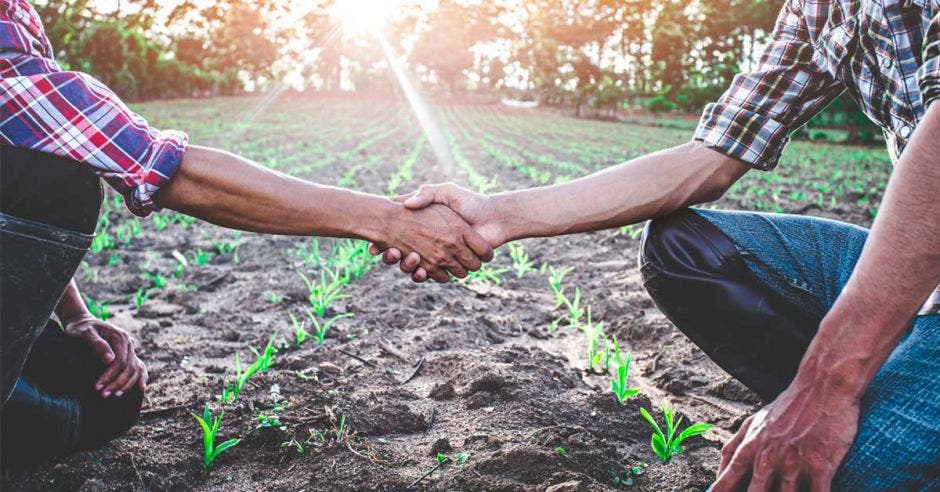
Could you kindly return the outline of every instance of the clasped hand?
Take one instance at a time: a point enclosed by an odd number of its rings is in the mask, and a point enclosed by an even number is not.
[[[408,211],[402,214],[402,224],[383,242],[370,244],[370,252],[374,255],[382,254],[383,262],[390,265],[399,263],[402,271],[410,275],[413,281],[422,282],[430,278],[440,282],[448,282],[450,274],[457,278],[465,278],[469,272],[479,270],[484,262],[492,261],[494,249],[505,242],[505,232],[495,219],[488,197],[460,187],[452,183],[422,186],[415,192],[394,197],[394,201],[402,203]]]

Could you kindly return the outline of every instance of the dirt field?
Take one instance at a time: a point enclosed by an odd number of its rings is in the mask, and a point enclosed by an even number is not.
[[[79,273],[80,284],[94,305],[106,307],[111,321],[133,333],[152,375],[143,418],[128,434],[103,448],[6,474],[4,490],[186,490],[401,490],[437,465],[436,454],[467,453],[465,463],[448,462],[417,485],[428,490],[546,490],[601,490],[615,487],[610,477],[639,466],[632,490],[703,490],[718,465],[720,445],[761,401],[715,366],[660,314],[643,290],[636,266],[639,226],[576,236],[520,241],[537,270],[518,277],[507,248],[501,249],[488,280],[415,286],[395,269],[359,263],[365,273],[351,280],[325,314],[352,313],[334,322],[320,348],[312,335],[298,347],[289,313],[306,322],[309,292],[297,271],[316,279],[325,268],[337,271],[337,240],[240,234],[165,211],[159,219],[135,221],[112,197],[96,248]],[[271,102],[262,97],[172,101],[142,105],[136,108],[156,126],[187,130],[193,143],[220,146],[297,176],[383,194],[408,191],[424,182],[451,180],[478,188],[509,189],[576,177],[644,153],[686,142],[689,131],[571,119],[548,113],[515,111],[493,106],[437,106],[456,166],[439,165],[404,102],[283,96]],[[870,226],[891,166],[883,150],[795,142],[775,173],[751,172],[717,207],[821,215]],[[601,368],[589,372],[586,336],[576,329],[551,326],[566,311],[557,307],[543,264],[572,269],[562,283],[569,295],[580,287],[582,303],[633,358],[629,379],[644,392],[621,405],[610,392],[610,376]],[[684,452],[665,465],[650,451],[650,429],[637,410],[669,403],[689,421],[715,423],[713,431],[688,441]],[[207,401],[215,414],[225,410],[219,440],[237,437],[243,441],[219,457],[208,474],[202,471],[202,435],[190,412],[200,412]],[[248,347],[262,348],[275,332],[277,352],[272,368],[253,377],[233,403],[220,403],[221,390],[234,379],[236,353],[246,366],[256,359]],[[173,254],[175,250],[188,259],[185,268]]]

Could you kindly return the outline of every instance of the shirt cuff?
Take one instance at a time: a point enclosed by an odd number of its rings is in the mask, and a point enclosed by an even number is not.
[[[702,141],[706,146],[729,156],[740,160],[757,169],[769,170],[775,167],[789,139],[789,130],[784,124],[772,118],[741,107],[722,103],[707,104],[693,138]]]
[[[144,217],[155,211],[160,211],[161,207],[154,201],[154,194],[174,176],[180,165],[188,143],[188,136],[183,132],[172,130],[151,130],[153,134],[153,139],[151,143],[151,154],[148,160],[151,164],[143,166],[138,182],[124,198],[128,208],[133,214]]]

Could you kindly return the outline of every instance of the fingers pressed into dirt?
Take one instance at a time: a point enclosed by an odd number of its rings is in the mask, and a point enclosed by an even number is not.
[[[402,255],[401,251],[396,248],[390,248],[383,253],[382,260],[386,265],[393,265],[397,263],[401,260]]]
[[[409,274],[415,271],[415,269],[419,266],[421,259],[420,254],[413,252],[408,254],[400,264],[400,268],[403,273],[407,273]]]
[[[427,270],[423,267],[419,267],[412,273],[411,277],[412,281],[416,283],[423,283],[429,278]]]

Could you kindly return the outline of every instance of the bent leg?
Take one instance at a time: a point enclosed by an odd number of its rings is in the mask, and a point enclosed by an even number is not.
[[[66,336],[58,324],[51,320],[36,342],[11,397],[2,410],[2,443],[4,459],[11,457],[21,461],[33,461],[81,449],[93,449],[126,432],[138,419],[144,394],[136,387],[122,396],[102,399],[92,386],[105,368],[90,348],[81,340]]]
[[[720,365],[764,397],[766,390],[746,378],[756,372],[766,372],[768,379],[791,381],[805,348],[794,351],[804,338],[807,344],[817,330],[819,322],[834,303],[853,270],[868,234],[865,229],[829,220],[787,215],[699,210],[686,210],[648,224],[640,254],[644,278],[651,296],[671,320]],[[858,436],[833,481],[835,490],[928,490],[940,486],[936,471],[940,458],[940,387],[934,383],[940,364],[940,315],[919,316],[912,328],[886,362],[863,397]],[[756,356],[773,347],[780,347],[780,356],[791,364],[788,371],[779,358]],[[763,306],[789,306],[790,312],[768,312]],[[748,276],[736,268],[742,263],[747,266]],[[754,339],[767,343],[755,351]],[[744,360],[744,370],[731,362]],[[696,300],[703,295],[707,302]]]

